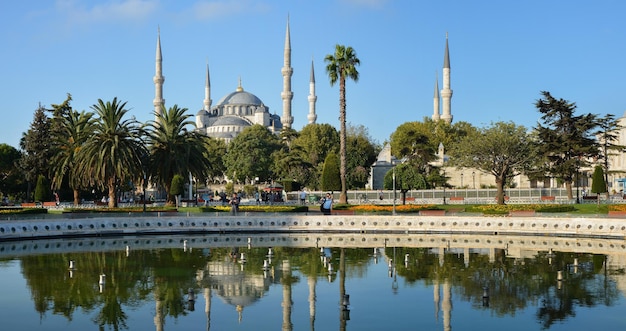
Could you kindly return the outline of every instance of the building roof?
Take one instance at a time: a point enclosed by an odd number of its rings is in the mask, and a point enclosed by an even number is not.
[[[263,105],[262,101],[255,95],[245,91],[241,90],[237,90],[225,96],[217,102],[217,107],[230,104],[249,105],[259,105],[257,106]]]
[[[236,116],[224,115],[226,116],[221,116],[211,125],[212,127],[221,126],[241,126],[245,127],[247,126],[251,126],[251,123],[245,119],[241,117]]]

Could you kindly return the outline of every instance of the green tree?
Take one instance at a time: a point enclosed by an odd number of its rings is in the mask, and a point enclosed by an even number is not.
[[[367,183],[369,178],[370,168],[376,160],[377,156],[380,151],[380,146],[372,142],[372,138],[369,136],[368,129],[362,125],[358,126],[354,126],[348,125],[347,130],[347,175],[346,180],[349,189],[364,188]]]
[[[170,191],[169,192],[171,196],[175,197],[176,204],[177,208],[179,205],[180,197],[184,192],[185,180],[183,176],[179,174],[177,174],[173,176],[170,187]]]
[[[437,159],[436,153],[438,143],[435,144],[431,139],[432,134],[431,131],[432,127],[424,123],[416,122],[406,122],[397,127],[392,134],[390,143],[393,154],[399,159],[406,158],[419,169],[419,172],[426,173],[430,163]]]
[[[74,205],[80,204],[80,189],[83,188],[86,181],[81,172],[76,171],[76,156],[89,136],[93,133],[93,126],[92,113],[78,112],[72,109],[70,105],[71,95],[68,94],[67,98],[61,105],[52,105],[53,109],[53,116],[52,121],[54,129],[52,135],[52,149],[54,153],[51,160],[51,167],[52,189],[59,191],[65,179],[73,192],[73,201]]]
[[[147,153],[142,140],[144,131],[136,120],[124,119],[124,115],[129,111],[125,108],[126,103],[114,98],[111,102],[105,102],[99,99],[97,104],[90,106],[97,116],[97,120],[94,123],[93,132],[87,140],[76,156],[77,171],[81,172],[85,178],[90,178],[90,183],[108,189],[109,207],[116,207],[116,188],[121,182],[130,180],[137,181],[142,177],[142,162]]]
[[[604,171],[604,181],[608,184],[608,175],[610,172],[610,160],[611,156],[619,155],[623,151],[626,146],[616,144],[619,140],[619,134],[621,129],[623,128],[620,124],[618,119],[615,119],[615,115],[611,114],[608,114],[603,117],[598,119],[598,129],[595,133],[601,149],[600,157],[603,161]],[[608,198],[608,189],[607,191],[607,200]]]
[[[453,153],[454,157],[449,160],[452,166],[474,168],[485,173],[492,174],[495,178],[497,189],[497,204],[504,204],[504,186],[512,178],[522,173],[531,166],[534,159],[534,149],[530,141],[530,137],[525,127],[516,125],[512,122],[497,122],[470,134],[457,144]]]
[[[329,153],[326,158],[323,166],[323,170],[321,180],[321,186],[322,190],[327,191],[333,192],[341,189],[341,183],[339,165],[338,158],[335,153]]]
[[[188,127],[195,127],[195,122],[191,119],[192,115],[186,114],[187,108],[179,108],[177,104],[167,109],[163,106],[161,112],[156,114],[156,121],[149,124],[150,129],[148,143],[150,158],[148,173],[151,177],[152,182],[162,185],[168,193],[168,200],[172,201],[174,194],[170,193],[172,180],[176,174],[186,174],[191,173],[193,177],[205,179],[211,176],[211,165],[207,156],[209,137],[192,130],[188,130]]]
[[[277,151],[272,154],[273,161],[271,166],[271,170],[276,178],[280,178],[291,183],[293,181],[303,184],[310,182],[315,170],[310,163],[305,160],[304,153],[300,148],[295,147],[290,150],[288,150],[283,143],[283,148]]]
[[[383,185],[386,190],[399,189],[402,195],[402,204],[405,204],[406,200],[406,193],[411,190],[418,189],[426,189],[428,186],[425,176],[419,172],[419,170],[413,165],[407,162],[399,164],[385,174]],[[394,184],[394,171],[395,173],[395,187]]]
[[[34,198],[36,202],[41,202],[50,201],[51,196],[51,192],[49,183],[46,177],[42,175],[39,175],[37,181],[35,189],[35,194]]]
[[[207,148],[205,157],[207,161],[211,166],[209,170],[208,179],[209,181],[213,182],[223,177],[226,171],[224,163],[224,158],[227,152],[227,146],[224,140],[212,138],[207,139]]]
[[[336,129],[332,126],[328,124],[307,124],[301,131],[298,137],[294,139],[291,145],[291,151],[302,154],[302,159],[304,163],[310,164],[310,168],[301,174],[307,178],[302,180],[302,184],[312,189],[320,189],[320,180],[324,161],[328,153],[333,152],[338,153],[339,139],[339,135]]]
[[[226,170],[228,177],[237,182],[251,182],[254,178],[258,177],[260,181],[267,181],[272,179],[276,179],[270,171],[273,161],[272,154],[281,148],[278,137],[270,132],[266,127],[256,124],[245,129],[231,141],[228,147],[228,151],[224,159]]]
[[[597,199],[598,205],[600,202],[600,197],[599,199],[600,194],[608,192],[607,183],[605,179],[603,168],[601,165],[596,165],[592,177],[592,181],[591,192],[597,194]]]
[[[356,68],[360,64],[360,60],[357,58],[355,50],[352,47],[336,44],[334,54],[326,55],[325,60],[327,63],[326,70],[329,76],[331,87],[339,80],[340,104],[340,114],[339,118],[340,124],[340,168],[341,190],[339,201],[341,203],[347,203],[347,184],[346,180],[347,172],[347,165],[346,116],[346,77],[358,83],[359,73]]]
[[[19,163],[19,167],[25,177],[28,184],[27,195],[27,199],[31,199],[31,185],[37,180],[39,175],[48,176],[49,172],[50,160],[52,156],[50,136],[51,130],[51,123],[45,112],[44,106],[39,105],[38,109],[35,111],[33,120],[28,131],[24,133],[20,141],[20,147],[23,153]]]
[[[576,105],[566,100],[554,98],[549,92],[542,91],[543,99],[539,99],[534,105],[542,115],[543,126],[540,122],[535,129],[538,138],[537,145],[539,154],[544,156],[544,172],[565,182],[569,200],[573,198],[572,183],[580,168],[587,165],[586,160],[596,158],[599,153],[599,147],[591,132],[597,127],[596,115],[590,114],[575,116]]]
[[[15,148],[7,144],[0,143],[0,192],[3,198],[12,195],[14,196],[20,192],[20,184],[23,182],[21,178],[21,172],[18,167],[17,164],[21,157],[21,153]]]

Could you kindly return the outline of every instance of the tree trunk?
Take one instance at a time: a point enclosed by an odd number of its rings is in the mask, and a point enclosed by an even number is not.
[[[109,198],[108,205],[109,208],[115,208],[116,204],[115,184],[115,178],[110,178],[108,182],[108,194]]]
[[[73,202],[74,206],[78,206],[80,203],[80,199],[79,190],[77,189],[73,189]]]
[[[496,179],[496,183],[497,191],[496,196],[497,204],[499,205],[503,205],[505,204],[504,195],[504,186],[505,180],[502,178],[497,177]]]
[[[572,186],[572,181],[569,181],[565,182],[567,194],[569,200],[571,200],[573,199]]]
[[[346,111],[345,88],[345,78],[342,73],[340,76],[340,172],[341,190],[339,199],[339,203],[346,204],[348,203],[347,196],[346,171]]]

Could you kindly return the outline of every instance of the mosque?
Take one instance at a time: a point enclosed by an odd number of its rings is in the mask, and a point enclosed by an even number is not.
[[[256,95],[244,90],[240,80],[236,90],[224,96],[213,106],[211,96],[211,86],[209,68],[207,63],[205,85],[205,97],[203,103],[203,108],[196,113],[196,130],[211,137],[224,140],[227,144],[247,127],[258,124],[262,125],[277,135],[284,128],[291,128],[294,120],[292,113],[292,105],[293,93],[291,89],[291,78],[293,74],[293,69],[291,65],[291,46],[289,20],[287,20],[284,53],[284,65],[281,70],[283,78],[283,88],[281,93],[282,105],[282,116],[270,113],[270,109]],[[156,72],[153,80],[155,85],[155,97],[153,101],[155,114],[160,113],[164,104],[163,91],[164,78],[162,68],[162,60],[160,34],[158,35],[156,50]],[[316,106],[314,67],[312,61],[310,72],[310,83],[308,100],[309,104],[308,123],[315,123],[317,118],[315,106]]]

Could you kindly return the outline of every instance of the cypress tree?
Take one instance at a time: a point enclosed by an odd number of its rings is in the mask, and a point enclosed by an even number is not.
[[[177,174],[172,178],[169,195],[176,199],[176,203],[178,207],[178,198],[180,195],[184,193],[184,187],[185,181],[182,175],[178,174]]]
[[[45,176],[41,175],[39,175],[37,179],[37,181],[35,189],[35,194],[34,198],[36,202],[40,202],[49,201],[51,196],[51,192],[50,185],[48,181]]]
[[[597,194],[598,203],[599,205],[599,195],[602,193],[606,193],[607,191],[607,186],[604,178],[604,174],[602,166],[596,164],[592,178],[592,183],[591,192]]]
[[[322,175],[321,186],[322,190],[327,191],[337,191],[341,190],[341,183],[339,163],[339,159],[336,154],[331,152],[326,157],[323,168]]]

